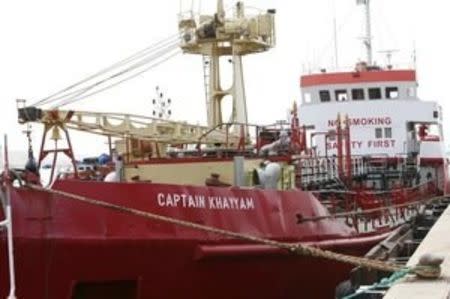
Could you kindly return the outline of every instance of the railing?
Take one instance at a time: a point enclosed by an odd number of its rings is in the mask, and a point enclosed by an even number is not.
[[[312,183],[320,183],[328,181],[344,179],[339,175],[338,161],[338,157],[312,157],[310,158],[303,158],[298,161],[299,173],[301,180],[301,184],[305,186]],[[353,156],[351,159],[351,168],[350,166],[351,173],[344,175],[351,177],[360,176],[366,173],[367,170],[362,156]]]
[[[16,290],[15,279],[14,255],[13,244],[12,223],[11,202],[10,191],[12,187],[10,177],[8,158],[7,137],[5,134],[4,141],[4,160],[5,158],[4,167],[5,165],[4,171],[2,183],[3,183],[0,190],[0,198],[5,216],[4,220],[0,221],[0,227],[5,227],[7,232],[7,243],[9,272],[9,276],[10,290],[7,299],[16,299],[15,290]]]
[[[389,190],[372,190],[365,188],[350,190],[318,190],[314,192],[321,200],[330,212],[329,216],[316,218],[303,219],[303,221],[315,221],[327,218],[343,218],[348,225],[354,228],[358,231],[363,229],[367,232],[369,223],[371,231],[377,227],[391,226],[397,223],[406,221],[411,214],[420,213],[420,208],[437,198],[441,197],[442,193],[437,186],[436,181],[430,181],[414,187],[407,188],[395,187]]]
[[[224,141],[225,148],[229,148],[231,144],[234,139],[234,143],[239,142],[242,149],[242,145],[248,144],[252,137],[256,139],[256,154],[259,154],[260,143],[259,140],[259,132],[264,129],[271,129],[273,128],[279,130],[290,130],[290,123],[277,123],[263,126],[261,125],[246,123],[233,122],[229,123],[225,123],[219,124],[213,127],[206,131],[198,138],[197,143],[198,147],[206,142],[203,141],[208,138],[208,136],[218,131],[222,132],[225,136]],[[231,127],[240,127],[240,133],[230,132]],[[253,137],[249,132],[249,128],[253,128],[255,133]],[[221,129],[225,127],[225,130]],[[235,148],[239,149],[238,147]]]
[[[13,246],[12,225],[11,200],[10,202],[10,189],[9,191],[10,186],[7,186],[5,192],[0,192],[1,202],[2,200],[2,206],[5,213],[5,219],[0,222],[0,227],[5,227],[7,232],[7,237],[8,259],[9,267],[10,289],[7,299],[16,299],[15,292],[15,275]]]
[[[335,67],[337,66],[326,66],[320,67],[316,66],[304,65],[302,68],[303,75],[309,75],[323,73],[351,72],[356,72],[356,64],[354,65],[350,65]],[[416,68],[414,61],[408,62],[401,62],[395,63],[388,65],[384,65],[386,64],[371,66],[377,68],[384,71],[393,70],[415,70]]]

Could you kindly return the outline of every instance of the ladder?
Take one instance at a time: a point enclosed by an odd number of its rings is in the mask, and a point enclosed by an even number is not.
[[[207,115],[211,115],[209,113],[210,91],[210,65],[211,61],[209,55],[204,55],[202,56],[203,64],[204,83],[205,97],[206,108],[207,110]]]
[[[418,157],[415,155],[407,155],[409,156],[405,157],[403,164],[403,173],[406,178],[413,178],[417,174],[419,165],[418,162]]]

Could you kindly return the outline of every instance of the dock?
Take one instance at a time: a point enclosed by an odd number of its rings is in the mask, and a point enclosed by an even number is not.
[[[450,206],[448,206],[426,236],[409,260],[407,266],[413,266],[417,264],[421,256],[426,253],[439,254],[445,256],[445,259],[441,266],[441,277],[438,279],[423,279],[413,276],[408,276],[400,280],[390,288],[383,299],[427,299],[431,298],[436,299],[446,299],[450,298]]]

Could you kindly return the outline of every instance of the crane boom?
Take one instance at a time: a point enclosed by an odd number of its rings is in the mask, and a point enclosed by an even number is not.
[[[167,144],[196,144],[200,142],[203,144],[224,144],[227,139],[230,144],[238,136],[229,135],[226,130],[218,128],[212,129],[206,126],[196,125],[190,124],[186,122],[179,122],[132,114],[63,110],[45,110],[34,107],[18,108],[19,119],[19,123],[23,124],[32,122],[44,124],[47,128],[54,127],[58,127],[65,128],[113,137],[124,138],[131,138]]]

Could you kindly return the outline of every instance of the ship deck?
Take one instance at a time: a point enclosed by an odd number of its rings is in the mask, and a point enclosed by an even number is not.
[[[423,254],[428,253],[444,255],[445,259],[441,266],[441,277],[438,279],[427,280],[418,278],[413,276],[409,276],[401,280],[388,290],[384,298],[387,299],[406,299],[413,298],[417,299],[434,298],[450,298],[450,260],[449,256],[450,250],[450,205],[434,225],[407,263],[408,267],[416,265]]]

